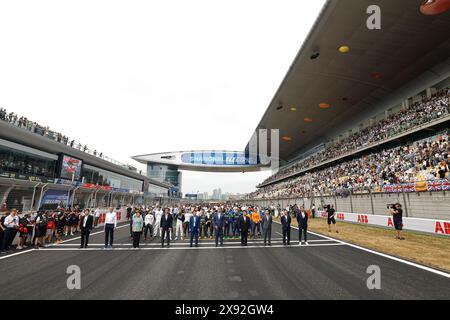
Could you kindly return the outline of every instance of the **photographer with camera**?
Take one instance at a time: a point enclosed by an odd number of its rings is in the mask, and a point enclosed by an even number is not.
[[[339,232],[336,225],[336,212],[333,205],[327,205],[326,207],[327,217],[328,231],[331,232],[331,226],[333,223],[335,230],[335,232],[338,233],[340,233]]]
[[[388,205],[388,206],[390,213],[393,217],[393,223],[397,234],[395,239],[404,240],[406,239],[402,236],[402,226],[403,228],[402,215],[403,213],[400,202],[392,205]]]

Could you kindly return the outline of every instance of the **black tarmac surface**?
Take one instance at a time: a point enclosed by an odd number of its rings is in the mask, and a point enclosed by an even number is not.
[[[241,247],[239,240],[225,240],[224,247],[215,248],[214,239],[201,240],[200,248],[189,248],[187,241],[174,241],[169,249],[160,249],[160,238],[141,243],[141,249],[132,249],[128,225],[119,227],[115,232],[115,249],[103,249],[104,236],[101,229],[95,229],[90,239],[90,248],[79,249],[79,241],[76,237],[60,245],[21,253],[0,256],[0,299],[194,299],[389,299],[450,299],[450,278],[315,235],[309,235],[310,246],[299,246],[297,230],[292,230],[291,246],[283,247],[281,240],[281,227],[274,223],[272,247],[264,247],[261,240],[249,240],[249,247]],[[69,276],[66,272],[69,265],[78,265],[81,271],[81,290],[68,290],[66,283]],[[366,269],[372,265],[380,266],[381,275],[381,289],[369,290],[366,283],[369,276]]]

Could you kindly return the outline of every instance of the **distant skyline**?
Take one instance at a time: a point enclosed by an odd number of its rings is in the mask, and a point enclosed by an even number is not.
[[[0,3],[0,39],[2,46],[0,53],[0,107],[26,117],[78,141],[112,158],[145,170],[144,166],[129,158],[135,155],[180,150],[243,150],[260,120],[316,18],[325,1],[267,0],[230,1],[182,0],[156,1],[81,0],[74,2],[56,0],[26,1],[4,1]],[[250,173],[208,173],[183,171],[183,193],[196,191],[212,193],[213,189],[220,187],[223,193],[244,193],[254,191],[256,185],[270,175],[269,171]]]

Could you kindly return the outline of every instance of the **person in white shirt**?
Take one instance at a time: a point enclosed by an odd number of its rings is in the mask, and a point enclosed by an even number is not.
[[[182,241],[183,239],[183,223],[185,219],[185,215],[181,212],[178,212],[176,216],[176,227],[175,236],[175,240],[179,240],[178,239],[179,236]]]
[[[105,248],[108,248],[108,246],[112,248],[113,244],[114,232],[114,230],[117,226],[117,218],[116,213],[115,213],[113,208],[111,207],[108,212],[105,217],[105,223],[104,227],[105,235]]]
[[[154,217],[152,213],[153,212],[148,211],[146,215],[145,214],[145,219],[144,224],[145,222],[144,233],[144,240],[147,240],[147,236],[148,232],[150,233],[150,237],[152,240],[153,236],[153,226],[155,218]]]
[[[19,218],[17,215],[17,211],[16,209],[12,209],[11,213],[5,219],[3,224],[4,224],[5,229],[3,233],[3,238],[1,252],[5,252],[9,250],[12,243],[19,227]]]
[[[154,230],[154,236],[157,237],[158,235],[161,236],[161,232],[160,227],[161,217],[163,213],[163,211],[158,207],[155,212]]]
[[[98,226],[98,222],[100,217],[100,209],[97,207],[94,212],[94,227],[96,228]]]

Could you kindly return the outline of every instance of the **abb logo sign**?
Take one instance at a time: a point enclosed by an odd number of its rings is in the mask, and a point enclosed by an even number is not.
[[[446,236],[450,236],[450,220],[442,220],[408,217],[404,217],[402,225],[405,229]],[[386,227],[395,228],[394,218],[392,216],[380,215],[373,215],[360,213],[342,212],[336,212],[336,219],[340,221],[347,221],[353,223],[363,224]],[[318,217],[327,218],[327,213],[323,211],[319,211]]]
[[[101,224],[105,222],[105,216],[107,216],[103,213],[101,214],[100,215],[98,223]]]
[[[390,227],[394,227],[392,218],[388,218],[388,221],[387,226]]]
[[[366,215],[362,215],[358,214],[357,222],[360,223],[368,224],[368,216]]]
[[[450,222],[442,222],[437,221],[435,225],[435,233],[445,234],[446,235],[450,235]]]

